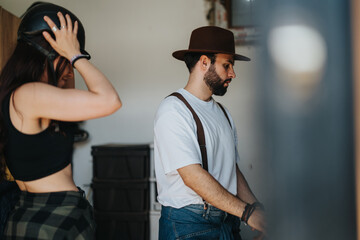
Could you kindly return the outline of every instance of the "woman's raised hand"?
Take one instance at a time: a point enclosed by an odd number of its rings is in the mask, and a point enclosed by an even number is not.
[[[51,35],[44,30],[43,35],[45,38],[54,49],[58,53],[69,60],[74,56],[80,53],[80,46],[79,42],[77,38],[78,27],[78,23],[79,22],[75,21],[73,26],[70,16],[66,13],[65,18],[62,13],[58,11],[58,15],[60,22],[61,26],[59,30],[57,26],[56,26],[54,22],[48,17],[44,15],[44,19],[47,23],[55,35],[55,39],[53,39]]]

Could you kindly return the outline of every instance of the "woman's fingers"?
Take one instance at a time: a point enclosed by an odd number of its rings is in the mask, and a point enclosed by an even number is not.
[[[76,34],[77,36],[78,30],[78,21],[75,21],[74,26],[74,34]]]
[[[71,19],[69,15],[67,13],[65,16],[66,18],[68,31],[71,32],[73,31],[73,28]]]
[[[49,17],[45,16],[44,15],[44,20],[46,21],[48,25],[54,33],[56,36],[56,32],[59,30],[55,24]]]
[[[61,30],[55,24],[49,17],[45,16],[44,19],[48,25],[52,30],[55,36],[55,38],[48,32],[44,32],[43,35],[56,52],[60,55],[70,59],[79,52],[79,43],[77,39],[77,23],[75,22],[73,30],[73,25],[70,17],[67,13],[65,16],[60,12],[58,11],[57,16],[59,19]]]
[[[60,26],[61,30],[65,29],[67,24],[66,25],[66,21],[62,13],[60,12],[58,12],[57,15],[59,19],[60,23]]]
[[[44,33],[42,33],[44,37],[49,43],[53,48],[55,48],[56,42],[51,36],[48,32],[44,31],[42,32]]]
[[[71,32],[73,31],[73,27],[71,19],[69,15],[67,13],[65,16],[60,12],[58,12],[57,15],[59,19],[60,23],[60,30],[65,29],[66,29]],[[54,33],[55,33],[59,30],[55,23],[48,17],[46,16],[44,16],[44,20],[46,21],[48,25]]]

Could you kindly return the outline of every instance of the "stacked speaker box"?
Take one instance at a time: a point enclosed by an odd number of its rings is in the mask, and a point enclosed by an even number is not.
[[[119,239],[130,240],[134,239],[145,240],[149,240],[149,172],[150,150],[149,145],[130,145],[108,144],[104,145],[92,146],[93,168],[93,178],[92,182],[93,196],[93,203],[97,227],[96,232],[96,239],[102,240],[113,239]]]

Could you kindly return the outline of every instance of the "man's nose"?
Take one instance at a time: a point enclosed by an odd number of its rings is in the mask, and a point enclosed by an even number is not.
[[[236,76],[236,75],[233,69],[230,69],[228,73],[229,78],[235,78]]]

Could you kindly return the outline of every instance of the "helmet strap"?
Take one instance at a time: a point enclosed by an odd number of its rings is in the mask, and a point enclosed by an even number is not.
[[[54,86],[57,86],[57,82],[56,75],[53,62],[58,55],[56,51],[53,49],[49,51],[45,49],[29,38],[27,38],[24,34],[20,34],[18,37],[18,40],[22,40],[39,51],[44,55],[45,55],[51,70],[52,76],[52,82]]]
[[[22,40],[24,41],[31,46],[35,48],[43,54],[48,58],[52,60],[54,60],[57,56],[58,55],[55,50],[51,49],[53,50],[49,51],[40,46],[40,45],[29,38],[22,34],[18,37],[18,40]]]

